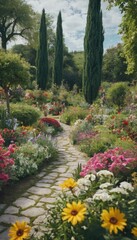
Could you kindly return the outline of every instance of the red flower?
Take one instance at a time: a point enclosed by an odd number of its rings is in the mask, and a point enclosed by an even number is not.
[[[122,124],[123,122],[123,125],[128,125],[130,123],[126,120],[123,120]]]
[[[46,124],[51,125],[58,128],[61,127],[59,122],[56,120],[52,118],[50,118],[44,117],[46,118],[42,118],[41,117],[40,122],[44,123],[48,123]]]

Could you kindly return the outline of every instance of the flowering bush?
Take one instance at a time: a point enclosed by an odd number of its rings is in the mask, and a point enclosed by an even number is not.
[[[40,119],[40,122],[45,124],[49,126],[52,126],[56,128],[60,128],[61,127],[60,123],[56,120],[52,118],[44,117]]]
[[[54,207],[50,209],[45,219],[44,226],[40,226],[40,230],[41,229],[46,226],[44,229],[43,235],[41,238],[37,238],[37,234],[33,235],[31,239],[51,240],[53,239],[60,240],[64,239],[69,240],[88,240],[92,239],[97,240],[135,240],[137,236],[137,221],[136,217],[137,211],[137,189],[129,182],[124,181],[118,183],[112,172],[105,170],[101,170],[101,171],[94,173],[89,174],[75,182],[75,180],[71,178],[68,179],[62,184],[60,186],[63,190],[62,194],[59,197]]]
[[[27,137],[28,133],[27,131],[22,130],[22,128],[17,128],[16,130],[5,128],[1,130],[0,131],[0,132],[5,141],[4,144],[4,146],[8,146],[9,144],[14,143],[18,144],[18,145],[26,141],[27,141]]]
[[[44,117],[40,119],[39,122],[38,126],[41,130],[43,132],[46,134],[54,135],[55,134],[60,131],[62,131],[62,128],[59,122],[55,119],[47,117]]]
[[[53,102],[50,107],[49,110],[49,114],[56,115],[58,115],[64,111],[65,105],[66,104],[59,102],[61,101],[55,101],[57,102]]]
[[[120,148],[114,148],[116,149],[111,149],[103,153],[94,154],[94,156],[88,161],[86,165],[84,165],[80,174],[81,176],[85,176],[91,172],[94,171],[103,170],[101,169],[106,169],[113,172],[117,177],[126,177],[124,176],[136,170],[137,168],[137,159],[136,155],[134,156],[131,155],[130,151],[124,151]]]
[[[0,134],[0,190],[2,186],[2,185],[9,180],[10,176],[11,167],[14,163],[14,159],[10,157],[11,153],[13,153],[15,148],[15,145],[13,144],[9,145],[9,147],[7,148],[3,148],[4,140]]]
[[[15,158],[15,163],[13,167],[12,166],[12,171],[16,178],[19,179],[32,174],[36,173],[39,167],[46,161],[47,161],[52,158],[55,151],[55,150],[48,140],[43,136],[43,140],[41,137],[41,140],[37,137],[26,143],[19,146],[13,154],[14,160]]]

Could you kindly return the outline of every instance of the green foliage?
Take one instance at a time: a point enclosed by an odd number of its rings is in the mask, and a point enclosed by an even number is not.
[[[95,100],[98,94],[99,89],[101,82],[101,70],[102,66],[103,48],[103,36],[102,17],[102,13],[100,9],[101,1],[102,0],[90,0],[89,3],[88,9],[87,20],[86,30],[84,42],[84,65],[83,84],[83,88],[84,94],[86,101],[90,104]]]
[[[56,35],[55,52],[54,69],[54,84],[57,84],[55,85],[60,86],[62,82],[63,65],[63,34],[62,25],[62,21],[61,10],[58,15],[56,31]]]
[[[30,65],[35,66],[36,62],[35,60],[36,58],[36,50],[32,47],[29,45],[17,44],[13,46],[12,49],[13,52],[19,54],[28,62],[29,62]]]
[[[109,7],[118,6],[121,11],[123,15],[122,18],[122,22],[120,25],[120,33],[122,34],[123,46],[123,50],[128,66],[128,70],[127,68],[128,73],[133,73],[137,68],[137,44],[136,46],[137,38],[137,1],[129,0],[103,0],[109,2]]]
[[[84,57],[84,52],[77,52],[75,51],[72,53],[74,62],[79,70],[79,71],[82,75],[83,71]]]
[[[9,0],[5,0],[7,1],[0,0],[0,35],[3,50],[4,49],[6,49],[7,45],[7,43],[13,39],[18,36],[25,37],[29,37],[27,36],[31,34],[32,29],[35,25],[34,18],[34,11],[33,11],[31,6],[27,4],[24,0],[12,0],[12,2]]]
[[[60,121],[69,125],[72,125],[76,120],[80,119],[84,119],[88,113],[88,109],[84,109],[81,107],[71,107],[67,108],[61,116],[60,119]]]
[[[81,151],[85,153],[90,157],[94,155],[95,153],[104,152],[108,149],[112,147],[116,139],[116,137],[113,133],[112,135],[111,133],[106,131],[106,132],[101,133],[94,137],[90,140],[86,140],[81,143],[80,143],[79,147]]]
[[[104,55],[103,59],[102,74],[102,81],[113,82],[121,82],[130,81],[134,79],[134,78],[133,74],[128,75],[127,73],[126,75],[127,67],[126,60],[124,56],[122,56],[123,52],[122,45],[120,44],[116,45],[118,46],[108,49]]]
[[[45,15],[45,11],[43,8],[41,19],[39,34],[39,44],[37,58],[37,83],[39,88],[43,90],[45,90],[47,88],[48,76],[48,55],[47,38],[47,28]]]
[[[42,138],[40,139],[33,142],[34,143],[30,142],[30,141],[24,144],[23,144],[19,147],[16,150],[13,154],[13,158],[15,159],[15,164],[12,169],[12,171],[14,175],[17,179],[24,178],[22,177],[28,176],[37,172],[40,166],[46,161],[56,156],[56,151],[55,149],[49,140],[44,139],[46,138]]]
[[[72,90],[74,86],[75,85],[76,85],[78,89],[82,89],[82,69],[79,69],[77,62],[74,59],[74,55],[75,57],[74,53],[70,53],[66,52],[64,53],[63,70],[63,83],[66,87],[67,88],[70,90]]]
[[[0,51],[0,85],[4,90],[7,88],[9,89],[10,87],[20,85],[26,84],[29,80],[30,77],[29,72],[29,64],[22,58],[17,54],[12,53],[10,52]]]
[[[19,84],[22,85],[26,84],[29,80],[30,76],[29,71],[29,64],[17,54],[9,53],[11,52],[0,51],[0,73],[1,71],[0,80],[0,85],[3,89],[5,94],[7,106],[7,110],[9,114],[10,113],[9,98],[9,90],[11,87],[19,85]]]
[[[12,117],[16,118],[19,122],[22,125],[27,126],[31,125],[37,121],[41,114],[39,110],[38,109],[28,105],[22,104],[11,104],[11,113]]]
[[[113,84],[109,90],[108,89],[107,95],[108,96],[106,96],[108,100],[110,103],[110,104],[118,106],[119,108],[124,106],[124,103],[126,95],[128,92],[127,84],[126,83],[122,83],[121,82]]]

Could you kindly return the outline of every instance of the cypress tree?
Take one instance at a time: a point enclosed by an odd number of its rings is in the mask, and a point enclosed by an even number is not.
[[[56,31],[56,35],[55,52],[54,69],[54,84],[57,84],[55,85],[60,86],[62,82],[63,63],[63,34],[62,25],[62,21],[61,10],[58,15]]]
[[[40,27],[39,34],[39,45],[37,55],[37,83],[39,88],[43,90],[45,90],[47,86],[48,78],[48,57],[47,40],[47,28],[46,23],[45,10],[43,9],[41,17]]]
[[[86,29],[84,41],[84,61],[83,82],[83,90],[86,102],[87,101],[90,105],[95,100],[98,94],[98,91],[101,84],[101,71],[102,67],[103,49],[103,39],[104,41],[103,32],[102,19],[101,4],[101,0],[89,0]]]

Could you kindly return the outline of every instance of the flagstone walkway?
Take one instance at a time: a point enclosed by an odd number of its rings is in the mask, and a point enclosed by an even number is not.
[[[57,148],[59,152],[59,160],[55,161],[49,166],[37,175],[38,181],[32,186],[23,194],[17,199],[8,206],[4,204],[0,204],[0,213],[1,211],[0,220],[0,240],[8,240],[8,234],[9,226],[16,221],[21,221],[23,220],[29,223],[31,226],[36,227],[42,223],[44,218],[45,218],[46,210],[52,206],[56,200],[58,194],[61,190],[59,184],[69,177],[72,177],[72,174],[77,167],[78,163],[84,164],[87,160],[86,155],[78,151],[70,142],[69,138],[69,134],[71,130],[71,127],[64,124],[62,124],[64,131],[57,136],[54,141]],[[13,193],[14,195],[14,188]]]

